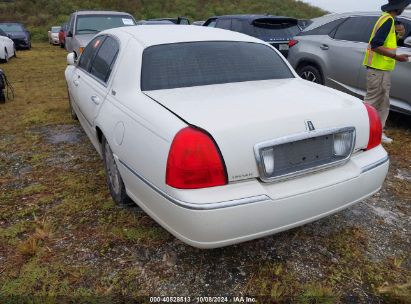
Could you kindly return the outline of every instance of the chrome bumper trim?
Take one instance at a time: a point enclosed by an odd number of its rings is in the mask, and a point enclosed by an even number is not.
[[[387,162],[389,162],[389,157],[388,155],[383,158],[375,162],[364,167],[362,167],[361,174],[365,173],[378,167],[386,163]]]
[[[166,199],[172,203],[180,207],[193,210],[212,210],[233,207],[250,204],[263,202],[272,200],[266,195],[262,195],[232,200],[219,202],[215,202],[200,204],[191,203],[182,201],[175,198],[166,193],[154,185],[149,181],[134,170],[122,160],[118,159],[120,163],[134,175],[151,188]]]

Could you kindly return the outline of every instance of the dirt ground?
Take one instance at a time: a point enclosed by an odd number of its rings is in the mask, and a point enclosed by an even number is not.
[[[125,302],[145,296],[189,296],[193,299],[198,296],[258,296],[260,300],[268,302],[282,301],[308,303],[411,303],[411,247],[410,242],[411,210],[411,125],[409,116],[391,115],[387,132],[396,141],[387,148],[392,159],[388,177],[381,191],[371,198],[331,217],[279,234],[250,242],[215,250],[200,250],[187,246],[170,235],[137,207],[123,208],[114,205],[107,190],[102,162],[78,123],[70,119],[64,75],[66,53],[62,49],[45,44],[35,44],[31,51],[18,52],[18,56],[2,66],[15,88],[16,99],[0,106],[0,303],[7,303],[19,300],[37,303],[88,302]]]

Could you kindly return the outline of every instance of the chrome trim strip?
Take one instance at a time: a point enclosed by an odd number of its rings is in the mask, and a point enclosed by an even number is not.
[[[362,167],[361,174],[365,173],[378,167],[384,164],[389,161],[389,157],[388,155],[383,158],[375,162],[364,167]]]
[[[263,202],[272,200],[266,195],[262,195],[245,198],[238,199],[226,201],[200,204],[191,203],[179,200],[171,196],[160,189],[154,185],[149,181],[134,170],[122,160],[118,159],[120,163],[134,175],[151,188],[156,192],[172,203],[180,207],[193,210],[212,210],[233,207],[250,204]]]
[[[326,169],[337,166],[343,165],[347,163],[351,157],[355,147],[356,137],[356,131],[355,127],[345,127],[343,128],[323,129],[295,134],[256,144],[254,147],[254,152],[257,164],[259,170],[260,178],[263,182],[268,183],[276,182],[293,178],[299,176]],[[351,150],[349,154],[346,158],[334,162],[303,170],[295,172],[269,178],[265,177],[265,171],[263,162],[260,153],[262,149],[288,143],[302,140],[312,138],[328,135],[339,134],[338,133],[349,132],[353,133],[351,145]]]

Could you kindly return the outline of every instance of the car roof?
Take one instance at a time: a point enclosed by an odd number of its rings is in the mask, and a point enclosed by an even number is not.
[[[379,16],[383,13],[380,11],[370,11],[366,12],[354,12],[336,13],[328,14],[311,20],[314,22],[304,29],[304,32],[307,31],[311,30],[328,23],[338,19],[344,18],[352,16]],[[404,17],[410,19],[411,19],[411,12],[410,10],[406,10],[400,17]]]
[[[117,34],[127,33],[132,36],[144,46],[147,47],[155,45],[187,42],[204,41],[237,41],[250,42],[265,43],[258,39],[241,33],[214,28],[201,27],[188,25],[174,26],[176,25],[159,25],[155,26],[132,26],[110,29],[102,32],[102,34],[108,33]]]
[[[131,14],[125,12],[111,11],[93,10],[85,10],[83,11],[77,11],[73,14],[80,15],[108,15],[106,14],[115,15],[130,15],[131,17]]]

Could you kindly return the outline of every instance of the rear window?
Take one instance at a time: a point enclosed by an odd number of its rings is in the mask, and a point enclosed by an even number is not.
[[[252,22],[252,26],[253,25],[250,29],[251,33],[249,33],[250,35],[264,39],[264,40],[269,39],[286,39],[291,38],[297,35],[301,30],[298,25],[298,21],[296,19],[295,21],[278,19],[272,19],[266,18],[268,19],[258,19]]]
[[[143,54],[141,87],[142,91],[158,90],[229,83],[275,79],[293,78],[294,76],[286,64],[274,50],[264,44],[241,42],[192,42],[152,46],[146,49]]]

